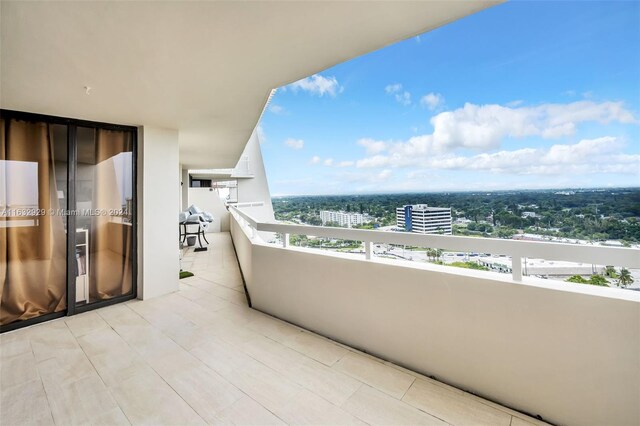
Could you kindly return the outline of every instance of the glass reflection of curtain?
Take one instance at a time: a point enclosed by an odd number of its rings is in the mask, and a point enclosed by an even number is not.
[[[25,320],[49,313],[60,311],[66,309],[66,235],[64,227],[64,217],[60,215],[51,215],[39,216],[32,226],[12,226],[11,221],[4,216],[0,219],[0,249],[0,271],[1,283],[0,324],[8,324],[17,320]],[[38,171],[37,189],[39,209],[59,209],[54,166],[54,155],[53,138],[47,123],[35,123],[16,120],[0,120],[0,161],[12,160],[37,163]],[[10,192],[12,183],[3,175],[0,179],[0,185],[5,186],[5,192]]]
[[[123,180],[122,170],[115,170],[118,166],[122,167],[122,161],[115,161],[118,154],[132,151],[132,142],[130,133],[126,132],[105,130],[99,129],[96,136],[96,157],[94,173],[94,179],[93,208],[108,214],[93,217],[90,238],[91,243],[90,290],[90,300],[101,300],[131,293],[132,289],[132,226],[124,223],[121,219],[111,215],[110,211],[123,209],[123,188],[126,184]],[[126,157],[130,160],[125,162],[125,167],[132,168],[131,156]],[[124,175],[131,177],[130,173]]]

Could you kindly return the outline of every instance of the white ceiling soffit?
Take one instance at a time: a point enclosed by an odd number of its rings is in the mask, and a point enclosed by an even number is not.
[[[495,4],[501,1],[341,2],[309,1],[287,2],[59,2],[1,1],[1,56],[0,103],[2,108],[122,124],[155,126],[179,130],[181,162],[189,168],[217,168],[234,166],[253,130],[272,89],[295,81],[344,61],[427,31]],[[85,86],[91,86],[90,95],[85,94]]]

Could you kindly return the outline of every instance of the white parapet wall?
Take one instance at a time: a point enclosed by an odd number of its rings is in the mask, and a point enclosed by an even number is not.
[[[435,265],[364,258],[298,248],[285,248],[262,243],[249,228],[231,216],[231,233],[253,308],[458,387],[510,407],[558,424],[627,425],[640,424],[640,296],[634,291],[595,288],[578,284],[558,283],[525,277],[522,282],[515,282],[507,275]]]

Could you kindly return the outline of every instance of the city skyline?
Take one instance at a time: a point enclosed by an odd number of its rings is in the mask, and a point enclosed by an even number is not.
[[[640,61],[635,50],[640,42],[640,30],[637,25],[640,8],[637,3],[508,2],[430,32],[348,61],[279,89],[273,97],[258,127],[270,188],[273,195],[316,195],[336,194],[585,188],[638,186],[640,162],[639,130],[640,88]]]

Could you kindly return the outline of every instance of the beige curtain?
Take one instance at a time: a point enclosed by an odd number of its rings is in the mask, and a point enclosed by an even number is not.
[[[0,217],[0,273],[1,283],[0,324],[5,325],[18,320],[25,320],[49,313],[60,311],[66,309],[66,236],[63,216],[48,214],[49,209],[59,209],[54,166],[53,139],[48,124],[0,119],[0,161],[17,161],[37,163],[38,208],[46,210],[47,214],[32,219],[33,223],[15,227],[15,222],[4,216]],[[6,192],[11,192],[12,184],[6,176],[0,176],[0,183]],[[14,190],[18,183],[13,182]],[[30,188],[31,192],[37,188]]]
[[[101,300],[127,294],[132,291],[132,225],[122,222],[122,217],[106,215],[93,217],[90,236],[91,243],[90,292],[90,300]],[[96,137],[96,157],[94,173],[94,179],[93,208],[102,211],[118,210],[122,208],[122,179],[126,179],[126,175],[120,174],[120,181],[117,174],[122,172],[121,167],[123,163],[115,161],[116,156],[124,152],[130,152],[132,147],[131,135],[127,132],[98,129]]]

